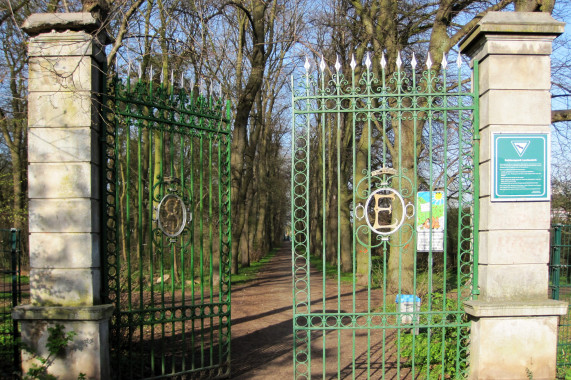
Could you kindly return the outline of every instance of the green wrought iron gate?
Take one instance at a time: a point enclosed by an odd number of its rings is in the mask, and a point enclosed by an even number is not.
[[[571,301],[571,225],[567,224],[555,224],[551,226],[551,249],[549,267],[549,285],[551,292],[551,298],[556,300]],[[558,323],[557,364],[557,378],[566,378],[568,373],[571,373],[571,307],[569,307],[567,315],[561,316]]]
[[[165,378],[221,378],[230,376],[230,112],[228,104],[164,83],[159,85],[136,80],[113,79],[108,92],[103,154],[106,166],[103,170],[104,222],[103,229],[105,246],[103,286],[105,301],[116,305],[110,329],[112,372],[118,379]]]
[[[353,60],[344,71],[338,59],[334,67],[328,68],[323,59],[315,66],[306,60],[305,73],[299,80],[293,79],[292,188],[292,249],[294,336],[294,372],[297,379],[328,378],[463,378],[467,371],[469,323],[463,310],[463,301],[476,297],[477,259],[478,192],[478,122],[477,83],[470,89],[459,59],[452,70],[444,59],[437,70],[427,58],[428,71],[419,72],[414,54],[406,66],[398,54],[395,71],[389,68],[384,56],[376,63],[368,55],[362,67]],[[478,65],[476,61],[473,76],[478,77]]]

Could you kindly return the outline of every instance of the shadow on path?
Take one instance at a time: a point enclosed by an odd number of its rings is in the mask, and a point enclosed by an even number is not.
[[[232,373],[232,379],[289,379],[293,378],[292,359],[293,344],[292,331],[291,251],[289,245],[284,245],[265,267],[260,272],[255,280],[246,284],[240,285],[232,289],[232,337],[231,341]]]

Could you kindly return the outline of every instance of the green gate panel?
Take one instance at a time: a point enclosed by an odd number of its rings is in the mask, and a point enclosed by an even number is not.
[[[551,298],[556,300],[571,301],[571,225],[567,224],[555,224],[551,226],[551,249],[549,267],[549,285],[551,293]],[[568,377],[571,372],[571,307],[569,307],[567,315],[562,316],[559,320],[558,325],[557,362],[557,378],[563,379]]]
[[[230,117],[229,104],[163,83],[159,85],[129,78],[124,82],[114,77],[110,82],[105,101],[106,108],[102,155],[105,166],[102,171],[103,194],[105,201],[103,213],[104,272],[103,285],[105,301],[116,305],[110,329],[112,372],[118,379],[185,378],[224,378],[230,375]]]
[[[478,189],[479,136],[478,131],[478,87],[468,80],[459,62],[457,68],[448,68],[445,61],[435,70],[417,71],[414,57],[412,66],[404,67],[399,55],[396,70],[390,71],[383,56],[377,73],[372,71],[371,59],[368,55],[364,66],[352,62],[350,67],[342,68],[340,64],[327,68],[323,60],[315,66],[306,60],[304,75],[292,79],[293,96],[291,204],[294,367],[295,379],[326,378],[368,378],[372,379],[419,378],[435,379],[464,378],[468,372],[469,321],[464,311],[463,302],[477,297]],[[473,76],[478,78],[478,65],[475,61]]]

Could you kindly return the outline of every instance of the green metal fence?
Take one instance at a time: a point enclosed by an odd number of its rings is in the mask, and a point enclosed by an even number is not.
[[[115,78],[111,84],[106,104],[108,108],[103,155],[106,165],[103,176],[105,202],[103,231],[105,236],[104,291],[106,301],[116,306],[111,322],[111,356],[114,376],[119,379],[164,378],[220,378],[230,376],[230,146],[229,104],[163,83],[159,85],[138,80],[123,82]]]
[[[15,374],[21,371],[20,360],[19,332],[17,322],[12,319],[11,314],[13,308],[21,303],[22,299],[20,270],[21,254],[21,243],[20,231],[16,229],[0,229],[0,343],[0,378],[16,378]]]
[[[462,302],[477,296],[477,257],[478,193],[478,139],[478,87],[463,75],[459,60],[452,76],[445,60],[439,70],[418,71],[415,56],[405,66],[399,54],[396,69],[390,69],[384,57],[374,62],[368,55],[363,66],[353,61],[343,69],[339,61],[329,69],[323,60],[315,65],[306,60],[304,76],[293,80],[292,187],[292,242],[294,361],[295,378],[391,378],[462,378],[467,374],[469,325]],[[478,78],[478,65],[475,61],[473,77]],[[425,65],[433,68],[429,59]]]
[[[552,226],[551,231],[550,281],[551,298],[557,300],[563,300],[571,303],[571,225],[556,224]],[[560,317],[558,329],[557,360],[558,378],[566,378],[565,374],[571,371],[571,307],[566,315]]]

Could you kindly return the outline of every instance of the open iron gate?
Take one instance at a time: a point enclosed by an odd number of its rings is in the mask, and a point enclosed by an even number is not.
[[[105,256],[103,282],[105,301],[116,305],[110,329],[112,372],[118,379],[165,378],[227,378],[230,372],[230,108],[226,103],[167,85],[112,79],[108,94],[103,153],[106,166],[103,171]]]
[[[478,119],[478,88],[468,89],[459,59],[453,76],[444,59],[438,73],[431,69],[431,61],[427,59],[428,71],[419,72],[414,54],[409,65],[404,65],[399,54],[396,71],[389,70],[384,56],[375,65],[368,55],[362,67],[353,60],[344,72],[338,60],[330,72],[322,58],[317,71],[306,59],[305,74],[298,80],[292,79],[293,98],[292,169],[292,250],[294,333],[294,375],[297,379],[322,378],[463,378],[467,372],[467,350],[470,325],[463,310],[463,302],[477,295],[477,266],[478,184]],[[476,61],[473,76],[478,77],[478,65]]]

